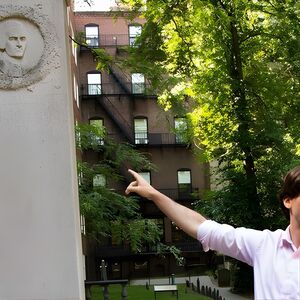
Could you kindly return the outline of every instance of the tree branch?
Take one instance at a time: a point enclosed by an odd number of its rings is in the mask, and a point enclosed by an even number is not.
[[[71,36],[69,34],[69,38],[75,43],[80,46],[90,50],[93,50],[93,48],[85,44],[81,43],[76,40]]]

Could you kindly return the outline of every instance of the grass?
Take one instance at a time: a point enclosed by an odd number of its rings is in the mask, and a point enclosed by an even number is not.
[[[150,286],[150,288],[148,291],[145,286],[127,286],[128,300],[153,300],[154,298],[153,286]],[[186,288],[184,284],[178,284],[178,300],[209,300],[211,299],[201,295],[194,292],[188,288],[186,293]],[[121,285],[110,285],[109,287],[110,299],[113,300],[121,300]],[[172,292],[164,292],[156,294],[156,300],[176,300],[176,294],[172,296]],[[95,285],[92,289],[92,300],[103,300],[102,288]]]

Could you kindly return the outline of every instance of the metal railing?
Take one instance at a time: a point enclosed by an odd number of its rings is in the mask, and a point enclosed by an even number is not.
[[[128,35],[130,34],[101,34],[100,32],[100,35],[80,35],[79,41],[83,44],[86,44],[91,47],[103,47],[108,46],[106,47],[113,46],[134,46],[136,38],[137,37],[131,36]],[[82,50],[84,50],[84,47],[82,47]]]
[[[172,199],[177,201],[184,200],[194,200],[199,199],[199,189],[190,187],[189,189],[158,189],[159,191],[167,196]]]
[[[90,95],[101,95],[102,93],[102,85],[100,84],[88,84],[87,87],[87,94]]]
[[[98,257],[104,258],[111,257],[116,257],[120,258],[126,256],[128,256],[132,254],[132,252],[128,246],[118,245],[117,246],[113,245],[98,245],[97,247],[96,245],[96,250]],[[177,246],[176,247],[182,251],[189,252],[202,252],[203,250],[201,246],[197,241],[181,241],[183,242],[178,242],[168,243],[169,247],[171,245]],[[157,252],[162,250],[156,245],[144,245],[143,247],[139,249],[139,253],[147,254],[152,253],[159,253]]]
[[[181,145],[186,146],[186,143],[179,139],[177,139],[177,135],[173,133],[148,133],[149,145]]]
[[[178,142],[175,135],[171,133],[148,133],[148,135],[144,137],[138,137],[136,135],[134,138],[134,142],[136,146],[148,147],[157,146],[170,146],[183,147],[187,147],[187,144],[183,142]],[[113,140],[120,142],[124,140],[127,136],[122,135],[114,133],[115,134],[107,133],[107,137]],[[132,132],[132,128],[131,127],[127,121],[124,121],[122,128],[125,126],[126,128],[127,135],[130,135],[132,141],[132,135],[133,137],[134,135],[130,133]],[[104,144],[105,140],[101,139],[96,139],[92,141],[92,145],[98,146],[96,145],[103,146]],[[116,115],[115,113],[114,118],[118,118],[117,113]],[[118,119],[121,120],[121,118]]]
[[[90,84],[82,85],[81,88],[81,95],[84,96],[107,95],[138,95],[136,96],[142,95],[155,96],[155,94],[151,89],[151,88],[150,84],[143,83],[139,84],[135,83],[136,84],[132,84],[131,82],[123,82],[121,87],[118,83],[108,83],[94,84]]]
[[[86,35],[83,39],[83,41],[88,45],[86,46],[93,47],[98,47],[99,45],[99,36],[97,35]]]
[[[128,140],[128,141],[132,143],[133,141],[132,127],[123,116],[119,111],[119,110],[111,100],[105,95],[101,98],[100,104],[101,102],[102,106],[114,121],[119,128],[124,134]]]
[[[135,144],[138,145],[152,145],[150,146],[159,145],[185,145],[186,147],[186,142],[181,139],[177,137],[179,136],[173,133],[149,133],[146,131],[137,131],[139,132],[135,132]]]
[[[158,191],[164,194],[175,201],[188,201],[199,200],[200,198],[199,190],[198,188],[194,188],[186,189],[183,190],[179,188],[175,189],[173,188],[167,189],[169,188],[157,188]],[[117,191],[115,192],[119,192],[123,195],[124,191]],[[145,199],[136,194],[135,195],[135,196],[140,197],[138,198]],[[150,203],[147,199],[146,203]]]
[[[145,145],[149,143],[148,134],[148,132],[146,131],[135,131],[135,135],[134,133],[135,138],[134,141],[136,145]]]

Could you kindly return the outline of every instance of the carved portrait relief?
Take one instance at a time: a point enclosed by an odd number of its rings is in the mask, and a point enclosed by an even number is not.
[[[43,79],[49,73],[51,68],[59,68],[59,51],[57,47],[57,40],[55,32],[55,28],[51,23],[46,16],[41,13],[42,6],[33,7],[15,6],[4,6],[0,5],[0,89],[4,89],[13,90],[28,86]]]

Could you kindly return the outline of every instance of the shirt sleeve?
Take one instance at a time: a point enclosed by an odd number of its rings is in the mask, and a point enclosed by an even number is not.
[[[246,263],[253,267],[254,258],[256,253],[263,241],[265,235],[263,231],[256,230],[243,228],[235,228],[229,225],[224,224],[220,224],[215,221],[207,220],[198,226],[197,234],[197,238],[201,243],[203,247],[204,251],[215,250],[224,254],[225,255],[230,256]]]

